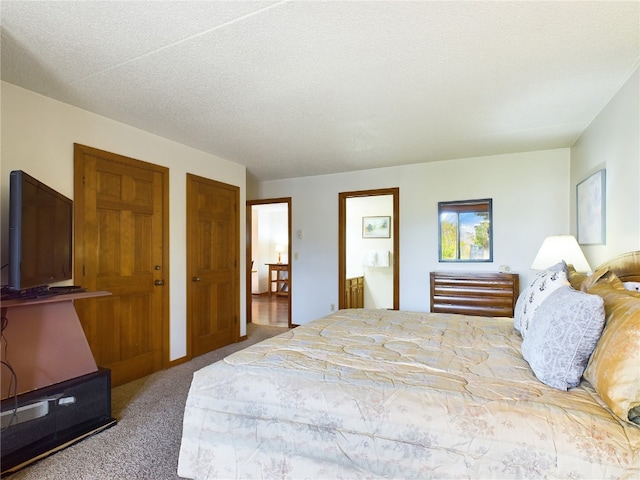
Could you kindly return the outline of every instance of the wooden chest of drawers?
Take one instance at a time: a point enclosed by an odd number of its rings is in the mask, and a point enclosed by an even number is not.
[[[519,279],[518,274],[511,273],[485,272],[430,272],[430,311],[438,313],[453,313],[484,316],[499,316],[512,317],[519,292]]]

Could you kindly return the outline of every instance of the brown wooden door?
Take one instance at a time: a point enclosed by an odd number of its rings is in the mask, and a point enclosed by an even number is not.
[[[187,179],[187,270],[188,278],[187,287],[188,335],[191,340],[191,355],[194,357],[237,341],[239,336],[239,187],[188,174]]]
[[[76,301],[76,308],[97,364],[110,369],[114,387],[161,369],[168,363],[168,203],[168,169],[111,153],[75,144],[74,159],[74,225],[75,253],[74,276],[75,282],[90,290],[111,291],[112,296]]]

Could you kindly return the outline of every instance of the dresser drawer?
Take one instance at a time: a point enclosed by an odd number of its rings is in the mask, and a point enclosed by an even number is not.
[[[437,313],[453,313],[484,316],[499,316],[512,317],[519,292],[519,285],[518,274],[511,273],[485,272],[472,273],[468,272],[430,272],[430,311]]]

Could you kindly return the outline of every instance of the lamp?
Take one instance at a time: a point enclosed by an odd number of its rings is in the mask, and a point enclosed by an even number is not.
[[[573,235],[558,235],[546,237],[531,266],[531,269],[538,270],[544,270],[563,260],[568,264],[572,264],[577,272],[589,272],[591,269],[582,251]]]
[[[285,246],[280,244],[277,244],[275,247],[275,251],[277,252],[278,256],[277,262],[278,264],[282,263],[281,260],[281,255],[285,250]]]

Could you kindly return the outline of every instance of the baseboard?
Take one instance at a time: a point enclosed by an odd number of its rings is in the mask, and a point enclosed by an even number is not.
[[[171,368],[185,363],[191,360],[188,356],[184,356],[177,359],[175,359],[169,362],[168,367],[169,368]]]

